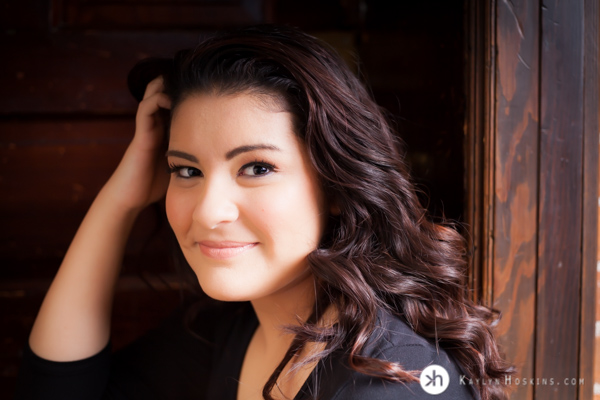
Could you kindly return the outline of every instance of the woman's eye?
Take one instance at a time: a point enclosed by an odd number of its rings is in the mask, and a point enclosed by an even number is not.
[[[243,166],[240,172],[240,175],[249,176],[261,176],[266,175],[273,171],[274,167],[271,165],[263,163],[254,163]]]
[[[201,171],[197,169],[192,167],[178,166],[170,166],[170,174],[174,174],[178,177],[188,179],[186,178],[198,177],[202,176],[202,175]]]

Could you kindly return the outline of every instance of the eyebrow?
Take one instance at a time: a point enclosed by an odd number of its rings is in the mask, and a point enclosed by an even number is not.
[[[240,146],[231,150],[227,152],[225,156],[228,161],[240,154],[256,150],[267,150],[282,151],[278,147],[268,144],[258,144],[254,145],[250,145]]]
[[[268,144],[256,144],[254,145],[246,145],[237,147],[229,151],[225,155],[226,159],[230,160],[240,154],[257,150],[266,150],[281,151],[278,147]],[[171,156],[181,158],[193,162],[197,163],[198,159],[194,156],[188,153],[176,150],[169,150],[165,153],[167,157]]]
[[[175,150],[168,150],[166,153],[166,157],[173,156],[171,157],[176,157],[188,160],[189,161],[197,163],[198,159],[194,156],[190,154],[181,151]]]

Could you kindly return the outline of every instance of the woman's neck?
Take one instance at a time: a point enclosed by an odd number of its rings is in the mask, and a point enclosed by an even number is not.
[[[301,280],[282,290],[267,297],[251,301],[259,322],[259,326],[254,337],[265,346],[264,350],[269,354],[285,352],[291,344],[294,335],[285,330],[285,326],[296,325],[307,320],[314,310],[315,293],[314,280],[312,276],[307,274]]]
[[[238,388],[238,399],[244,400],[253,399],[262,399],[262,391],[268,379],[283,359],[293,340],[294,334],[285,331],[285,326],[296,325],[310,317],[314,303],[314,280],[311,275],[307,275],[280,291],[265,298],[251,301],[259,322],[259,326],[255,332],[247,350],[240,376],[240,382]],[[288,365],[279,377],[273,394],[274,398],[293,398],[309,375],[314,365],[292,374],[288,374],[290,365]]]

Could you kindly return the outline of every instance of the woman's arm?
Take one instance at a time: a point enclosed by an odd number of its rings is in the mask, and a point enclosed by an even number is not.
[[[29,341],[31,349],[40,357],[56,361],[71,361],[90,357],[105,347],[109,338],[111,309],[114,289],[119,273],[126,242],[134,222],[141,210],[164,195],[169,180],[164,163],[164,124],[159,108],[170,108],[170,100],[163,92],[162,78],[157,78],[148,85],[144,98],[137,111],[135,136],[116,170],[95,199],[77,232],[43,302],[33,327]]]

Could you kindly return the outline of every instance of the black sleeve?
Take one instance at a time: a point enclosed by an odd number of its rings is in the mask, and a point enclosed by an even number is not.
[[[216,316],[206,314],[202,316],[204,329],[194,329],[194,334],[184,326],[182,315],[178,313],[168,319],[157,329],[151,331],[135,342],[113,356],[109,381],[105,396],[108,399],[138,399],[143,400],[162,399],[205,399],[213,360],[213,330]]]
[[[71,362],[59,362],[46,360],[36,356],[27,344],[24,350],[23,358],[18,378],[15,398],[19,400],[42,399],[52,400],[89,399],[101,399],[109,378],[110,362],[110,346],[106,347],[99,353],[89,358]]]
[[[34,354],[28,346],[25,348],[17,383],[16,400],[53,399],[67,400],[120,399],[203,399],[208,383],[212,360],[211,330],[214,326],[214,312],[210,311],[204,315],[203,329],[191,333],[183,324],[183,310],[178,310],[157,328],[152,330],[133,343],[122,350],[111,355],[110,344],[98,354],[86,359],[70,362],[60,362],[45,360]]]

